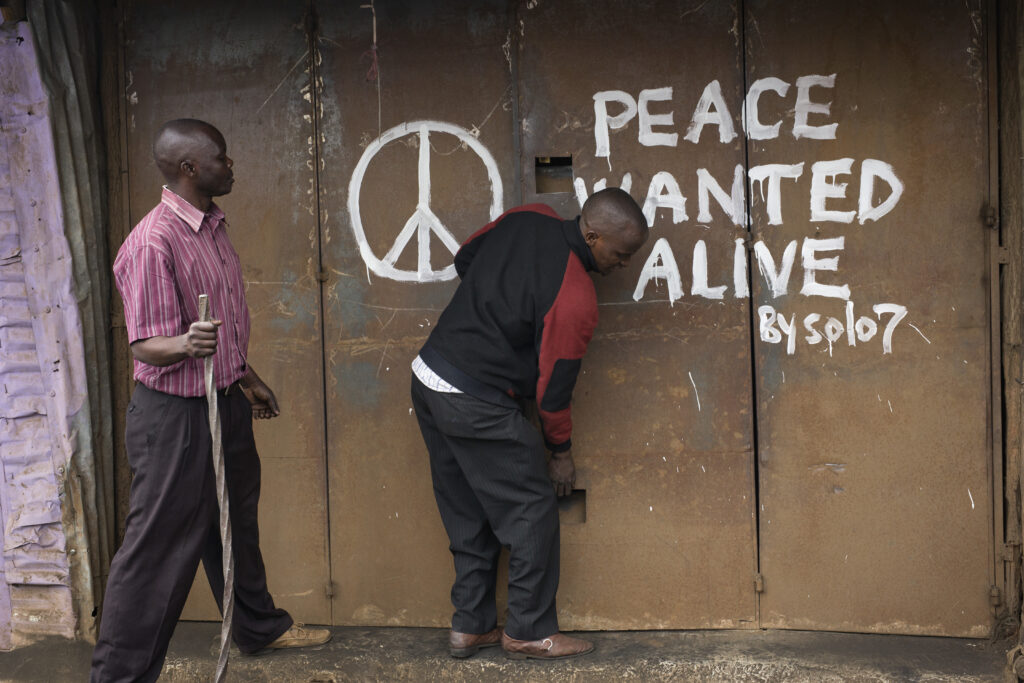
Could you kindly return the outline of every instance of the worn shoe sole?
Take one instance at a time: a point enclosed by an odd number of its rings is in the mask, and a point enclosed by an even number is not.
[[[276,650],[292,649],[317,646],[325,644],[331,640],[332,634],[329,633],[325,639],[290,639],[286,640],[281,643],[268,645],[265,649]]]
[[[305,647],[311,647],[325,644],[332,639],[333,634],[322,642],[315,643],[302,641],[307,644],[299,645],[281,646],[273,647],[267,646],[253,652],[245,652],[238,649],[238,653],[246,657],[262,657],[273,653],[291,649],[297,649]]]
[[[522,660],[531,659],[547,661],[553,661],[569,659],[583,656],[593,652],[595,648],[592,646],[588,649],[577,653],[555,656],[534,655],[523,652],[512,652],[505,649],[505,654],[508,659],[517,660]]]
[[[501,644],[499,642],[495,642],[491,643],[485,643],[463,648],[450,648],[450,656],[457,658],[467,658],[475,654],[484,648],[495,647]]]

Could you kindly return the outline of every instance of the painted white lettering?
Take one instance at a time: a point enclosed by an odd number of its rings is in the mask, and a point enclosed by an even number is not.
[[[708,267],[706,243],[702,240],[698,240],[694,246],[692,266],[692,284],[691,293],[695,296],[700,296],[710,299],[723,299],[726,288],[725,284],[711,288],[708,283]]]
[[[771,125],[766,125],[760,122],[759,118],[758,103],[761,94],[766,91],[772,91],[785,98],[790,86],[786,82],[774,77],[759,79],[752,84],[745,99],[741,112],[741,120],[748,138],[757,140],[772,139],[777,138],[782,124],[781,120]]]
[[[703,127],[707,124],[716,124],[719,129],[719,141],[726,144],[736,137],[734,125],[727,105],[722,95],[721,86],[718,80],[713,80],[706,86],[696,107],[684,139],[694,143],[698,143]],[[714,106],[714,112],[710,109]]]
[[[759,183],[762,200],[766,205],[770,225],[782,225],[781,200],[781,178],[798,179],[803,172],[803,162],[794,165],[776,164],[766,164],[753,167],[749,170],[748,175],[752,196],[754,192],[754,184]],[[765,183],[767,179],[767,200],[765,196]]]
[[[637,114],[637,104],[631,95],[623,91],[616,90],[596,92],[593,97],[594,102],[595,120],[594,132],[595,138],[595,157],[609,157],[609,168],[610,166],[610,152],[609,129],[620,129]],[[620,113],[612,117],[608,116],[607,105],[609,101],[617,102],[625,107]]]
[[[812,87],[834,88],[836,73],[828,76],[810,75],[800,77],[795,81],[798,90],[795,111],[793,131],[794,138],[829,139],[835,139],[838,123],[823,125],[808,125],[808,114],[830,114],[831,102],[824,104],[811,102],[809,92]]]
[[[683,291],[680,273],[672,251],[667,240],[660,237],[655,243],[642,271],[633,295],[634,301],[640,301],[643,297],[648,283],[652,280],[664,280],[668,283],[669,301],[673,302],[683,296]]]
[[[753,246],[759,269],[773,295],[773,299],[787,294],[788,284],[795,259],[797,248],[797,241],[793,240],[787,246],[781,259],[781,265],[777,270],[774,259],[763,241],[759,241]]]
[[[888,313],[892,315],[883,333],[883,354],[892,354],[892,337],[896,327],[899,323],[907,314],[907,307],[896,304],[886,303],[873,306],[873,310],[880,321],[883,314]]]
[[[904,190],[904,184],[896,175],[892,166],[885,162],[874,159],[867,159],[862,162],[861,171],[858,222],[862,225],[869,220],[876,221],[887,214],[896,206]],[[880,179],[890,186],[890,194],[879,206],[872,207],[876,177]]]
[[[855,326],[857,337],[860,341],[865,342],[869,341],[874,337],[877,332],[877,325],[873,319],[862,316],[857,321]]]
[[[846,318],[846,323],[845,327],[849,346],[856,346],[855,326],[854,307],[854,301],[847,301],[845,306]]]
[[[840,286],[823,284],[816,282],[815,273],[819,271],[838,271],[838,256],[829,258],[817,259],[816,254],[820,251],[828,251],[843,250],[845,246],[845,237],[822,239],[805,238],[802,248],[802,263],[804,270],[804,283],[800,293],[806,296],[819,296],[835,298],[846,300],[850,298],[850,289],[848,285],[844,284]]]
[[[788,319],[781,314],[777,314],[776,321],[782,333],[787,336],[787,355],[794,355],[796,346],[796,334],[795,313]]]
[[[780,331],[774,327],[777,318],[777,314],[774,308],[768,305],[763,305],[758,308],[760,338],[763,341],[776,344],[781,342],[782,337]]]
[[[655,174],[651,181],[643,209],[644,214],[650,226],[654,226],[657,210],[661,208],[668,208],[672,210],[672,219],[674,224],[678,224],[688,219],[685,209],[685,198],[682,194],[679,185],[672,174],[664,170]]]
[[[814,324],[822,317],[817,313],[809,313],[804,319],[804,326],[809,334],[804,338],[809,345],[815,345],[821,342],[823,338],[821,334],[814,328]]]
[[[576,177],[573,182],[577,201],[581,210],[590,193],[587,192],[586,182],[581,177]],[[631,173],[627,172],[623,176],[619,187],[627,193],[631,191],[632,181]],[[607,178],[601,178],[594,183],[593,192],[595,193],[607,187]]]
[[[706,169],[702,168],[697,169],[699,210],[697,221],[706,224],[712,220],[710,209],[710,196],[712,196],[736,226],[744,225],[746,221],[744,181],[742,164],[737,164],[735,168],[731,194],[727,194]]]
[[[749,297],[749,288],[747,280],[748,263],[746,249],[746,240],[742,238],[735,239],[733,273],[733,280],[735,295],[736,299]]]
[[[832,356],[833,344],[842,337],[844,330],[842,323],[837,319],[831,316],[826,322],[824,326],[825,337],[829,345],[829,355]]]
[[[844,158],[835,160],[815,162],[812,166],[812,176],[810,200],[811,222],[818,222],[830,221],[844,223],[851,223],[857,213],[853,210],[845,211],[828,210],[824,207],[827,198],[846,198],[847,183],[836,183],[836,176],[850,174],[853,162],[853,158]]]
[[[834,354],[836,345],[846,336],[849,346],[856,346],[856,341],[868,342],[875,337],[879,326],[873,319],[863,315],[853,323],[854,311],[853,301],[845,305],[846,325],[837,317],[828,317],[822,326],[818,326],[823,317],[820,313],[809,313],[803,318],[804,340],[810,347],[826,341],[830,357]],[[787,355],[795,355],[798,328],[795,313],[789,316],[769,305],[763,305],[757,308],[759,335],[761,340],[769,343],[780,344],[784,336],[787,343]],[[883,336],[883,353],[892,353],[892,332],[906,314],[906,307],[894,304],[880,304],[873,307],[880,319],[883,314],[893,314],[887,325],[888,337]]]
[[[654,89],[647,89],[640,92],[638,100],[639,120],[639,143],[645,146],[669,146],[673,147],[677,145],[678,133],[653,132],[652,126],[673,126],[673,113],[661,114],[654,115],[649,113],[648,107],[649,101],[671,101],[673,89],[668,87]]]

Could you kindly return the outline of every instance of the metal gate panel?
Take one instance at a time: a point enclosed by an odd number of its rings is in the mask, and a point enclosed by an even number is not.
[[[632,195],[642,204],[650,194],[669,204],[674,182],[686,203],[678,210],[658,208],[649,241],[626,270],[596,280],[601,318],[574,395],[575,446],[581,511],[565,516],[562,527],[562,581],[558,600],[563,626],[570,628],[736,628],[756,625],[754,582],[756,568],[749,299],[736,297],[733,280],[734,240],[747,234],[741,217],[736,225],[712,197],[706,218],[700,214],[697,169],[704,169],[729,193],[745,154],[741,137],[724,144],[707,132],[694,143],[683,138],[704,88],[714,81],[728,101],[738,101],[743,87],[737,4],[671,1],[519,3],[522,180],[526,201],[547,201],[566,217],[579,214],[578,192],[585,198],[601,179],[617,187],[629,173]],[[577,188],[567,193],[544,192],[545,158],[570,158]],[[699,241],[706,249],[708,287],[728,285],[721,299],[695,291],[692,263]],[[664,268],[674,258],[683,291],[675,293],[664,274],[636,292],[654,252],[666,252],[651,265]]]
[[[323,112],[318,121],[322,159],[322,215],[326,277],[325,341],[330,482],[334,623],[342,624],[443,626],[450,624],[449,594],[453,573],[447,540],[434,502],[427,454],[410,404],[410,364],[457,284],[444,269],[453,262],[438,225],[458,244],[489,221],[495,211],[512,206],[515,194],[507,3],[464,0],[436,5],[413,2],[377,3],[375,15],[355,4],[321,4],[318,40]],[[380,81],[367,78],[377,36]],[[430,257],[419,258],[421,233],[429,237]],[[402,229],[412,225],[416,232],[403,244]],[[391,142],[375,143],[383,133]]]
[[[439,8],[409,1],[381,3],[375,10],[315,2],[320,18],[272,2],[163,5],[137,0],[127,9],[126,40],[130,206],[134,223],[158,201],[159,176],[149,160],[152,132],[166,118],[196,115],[224,131],[240,182],[223,201],[245,272],[253,318],[252,362],[282,400],[283,417],[256,426],[264,466],[263,550],[277,601],[304,621],[384,625],[447,625],[451,561],[432,495],[427,459],[408,398],[409,363],[454,290],[444,235],[461,242],[499,210],[524,201],[544,201],[570,217],[600,179],[617,186],[628,172],[634,198],[660,203],[650,240],[627,270],[596,281],[602,317],[574,397],[580,492],[563,504],[561,616],[565,628],[778,627],[980,636],[988,633],[992,519],[987,256],[981,206],[989,194],[984,21],[980,3],[763,3],[712,3],[454,2]],[[754,232],[729,215],[736,167]],[[216,618],[204,580],[185,611],[188,617]],[[850,300],[799,293],[809,287],[850,285]],[[892,191],[887,163],[904,190],[890,210],[875,209]],[[779,316],[794,322],[792,355]],[[756,111],[740,106],[757,81]],[[814,138],[829,123],[837,123],[835,140]],[[418,259],[419,233],[431,247],[429,259]],[[379,80],[369,79],[376,35]],[[759,473],[753,461],[755,395]],[[859,195],[868,175],[877,177],[872,191]],[[848,224],[825,212],[854,212]],[[763,585],[758,622],[755,586]],[[888,327],[893,353],[882,353]]]
[[[126,11],[127,129],[131,221],[136,223],[158,202],[163,181],[151,160],[151,144],[156,128],[169,118],[194,117],[210,121],[224,133],[237,180],[233,192],[217,201],[227,213],[233,243],[241,258],[252,322],[250,361],[280,400],[281,417],[254,425],[262,462],[261,541],[269,585],[277,603],[299,620],[324,624],[331,618],[323,590],[328,581],[321,361],[316,212],[311,210],[312,158],[308,149],[310,103],[302,98],[308,89],[302,7],[268,0],[264,2],[216,3],[191,1],[184,3],[132,2]],[[201,568],[183,618],[219,619]]]
[[[760,499],[761,626],[765,627],[972,636],[989,634],[992,530],[986,245],[982,211],[988,190],[984,14],[979,2],[868,2],[851,4],[746,0],[746,85],[768,84],[748,125],[766,137],[748,140],[749,176],[769,164],[804,165],[798,179],[779,176],[777,225],[771,222],[771,186],[751,191],[754,239],[773,257],[772,275],[782,268],[789,243],[796,249],[787,291],[771,290],[754,265],[757,409]],[[760,127],[782,122],[777,137]],[[886,201],[901,184],[903,193],[888,207]]]

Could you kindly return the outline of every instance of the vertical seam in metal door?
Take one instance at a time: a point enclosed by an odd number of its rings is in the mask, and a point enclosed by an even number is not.
[[[124,103],[128,87],[127,74],[127,26],[130,2],[112,10],[116,14],[117,55],[116,73],[117,77],[116,91],[120,101],[118,105],[118,130],[120,153],[120,161],[116,179],[111,177],[108,182],[119,182],[121,186],[120,207],[108,206],[108,218],[111,231],[108,235],[108,241],[113,235],[114,225],[120,225],[116,237],[120,242],[124,241],[132,228],[130,159],[128,153],[128,114]],[[123,447],[124,437],[123,431],[112,442],[116,449],[112,466],[115,527],[111,545],[112,549],[120,546],[123,540],[123,531],[126,526],[128,505],[124,504],[124,516],[120,516],[122,499],[128,500],[128,492],[119,487],[119,470],[128,466]],[[112,361],[126,360],[125,382],[122,387],[125,397],[124,406],[129,402],[134,383],[134,374],[130,351],[121,357],[111,346]],[[117,251],[110,252],[107,248],[111,267]],[[125,322],[121,326],[125,331],[125,339],[127,342],[127,328]],[[109,563],[113,556],[106,558]],[[112,301],[117,301],[112,295]]]
[[[749,155],[750,141],[745,132],[749,128],[743,120],[744,173],[745,183],[744,191],[747,239],[746,248],[750,355],[751,393],[751,445],[753,465],[754,543],[753,547],[755,572],[760,576],[760,470],[759,461],[757,355],[756,338],[757,321],[755,313],[752,245],[755,237],[753,227],[751,192],[748,181],[750,168]],[[748,87],[745,0],[737,0],[738,27],[741,70],[741,96],[745,97]],[[754,592],[755,620],[757,627],[761,627],[761,593],[754,589],[755,577],[751,577],[751,588]],[[747,114],[745,106],[743,111],[744,120]]]
[[[992,516],[989,557],[993,586],[1000,588],[1005,596],[1005,588],[1000,568],[1003,533],[1003,492],[1002,377],[1002,357],[1001,268],[998,255],[1001,244],[1001,226],[998,221],[999,211],[998,84],[996,0],[988,0],[985,4],[986,17],[985,28],[987,99],[988,208],[996,218],[996,225],[986,227],[989,280],[989,367],[990,389],[989,409],[990,423],[990,451],[989,484],[991,488]]]
[[[512,127],[515,188],[515,205],[521,205],[524,201],[523,186],[524,188],[523,168],[529,166],[524,164],[522,144],[522,138],[520,100],[521,87],[519,70],[520,54],[522,47],[521,36],[518,30],[522,18],[520,10],[522,5],[519,0],[511,0],[508,14],[510,22],[508,29],[510,42],[509,51],[509,67],[512,90],[511,97],[511,113],[513,121]]]
[[[313,160],[314,203],[316,211],[317,274],[320,321],[321,381],[322,401],[322,434],[323,490],[325,510],[325,551],[327,579],[325,590],[327,596],[330,623],[334,624],[333,573],[331,548],[330,483],[328,465],[329,442],[328,437],[328,400],[325,302],[324,290],[326,283],[320,275],[324,269],[323,246],[323,213],[321,205],[321,169],[322,151],[320,143],[321,89],[318,42],[319,26],[314,0],[310,0],[307,11],[306,29],[308,48]]]

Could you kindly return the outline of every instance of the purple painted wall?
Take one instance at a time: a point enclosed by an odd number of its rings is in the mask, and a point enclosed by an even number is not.
[[[10,649],[41,635],[74,636],[76,625],[69,579],[69,554],[62,522],[67,467],[74,450],[73,418],[87,397],[81,357],[82,339],[76,303],[71,288],[70,257],[64,234],[58,178],[47,99],[42,87],[30,32],[24,23],[0,33],[0,476],[0,512],[2,548],[0,567],[0,649]]]

